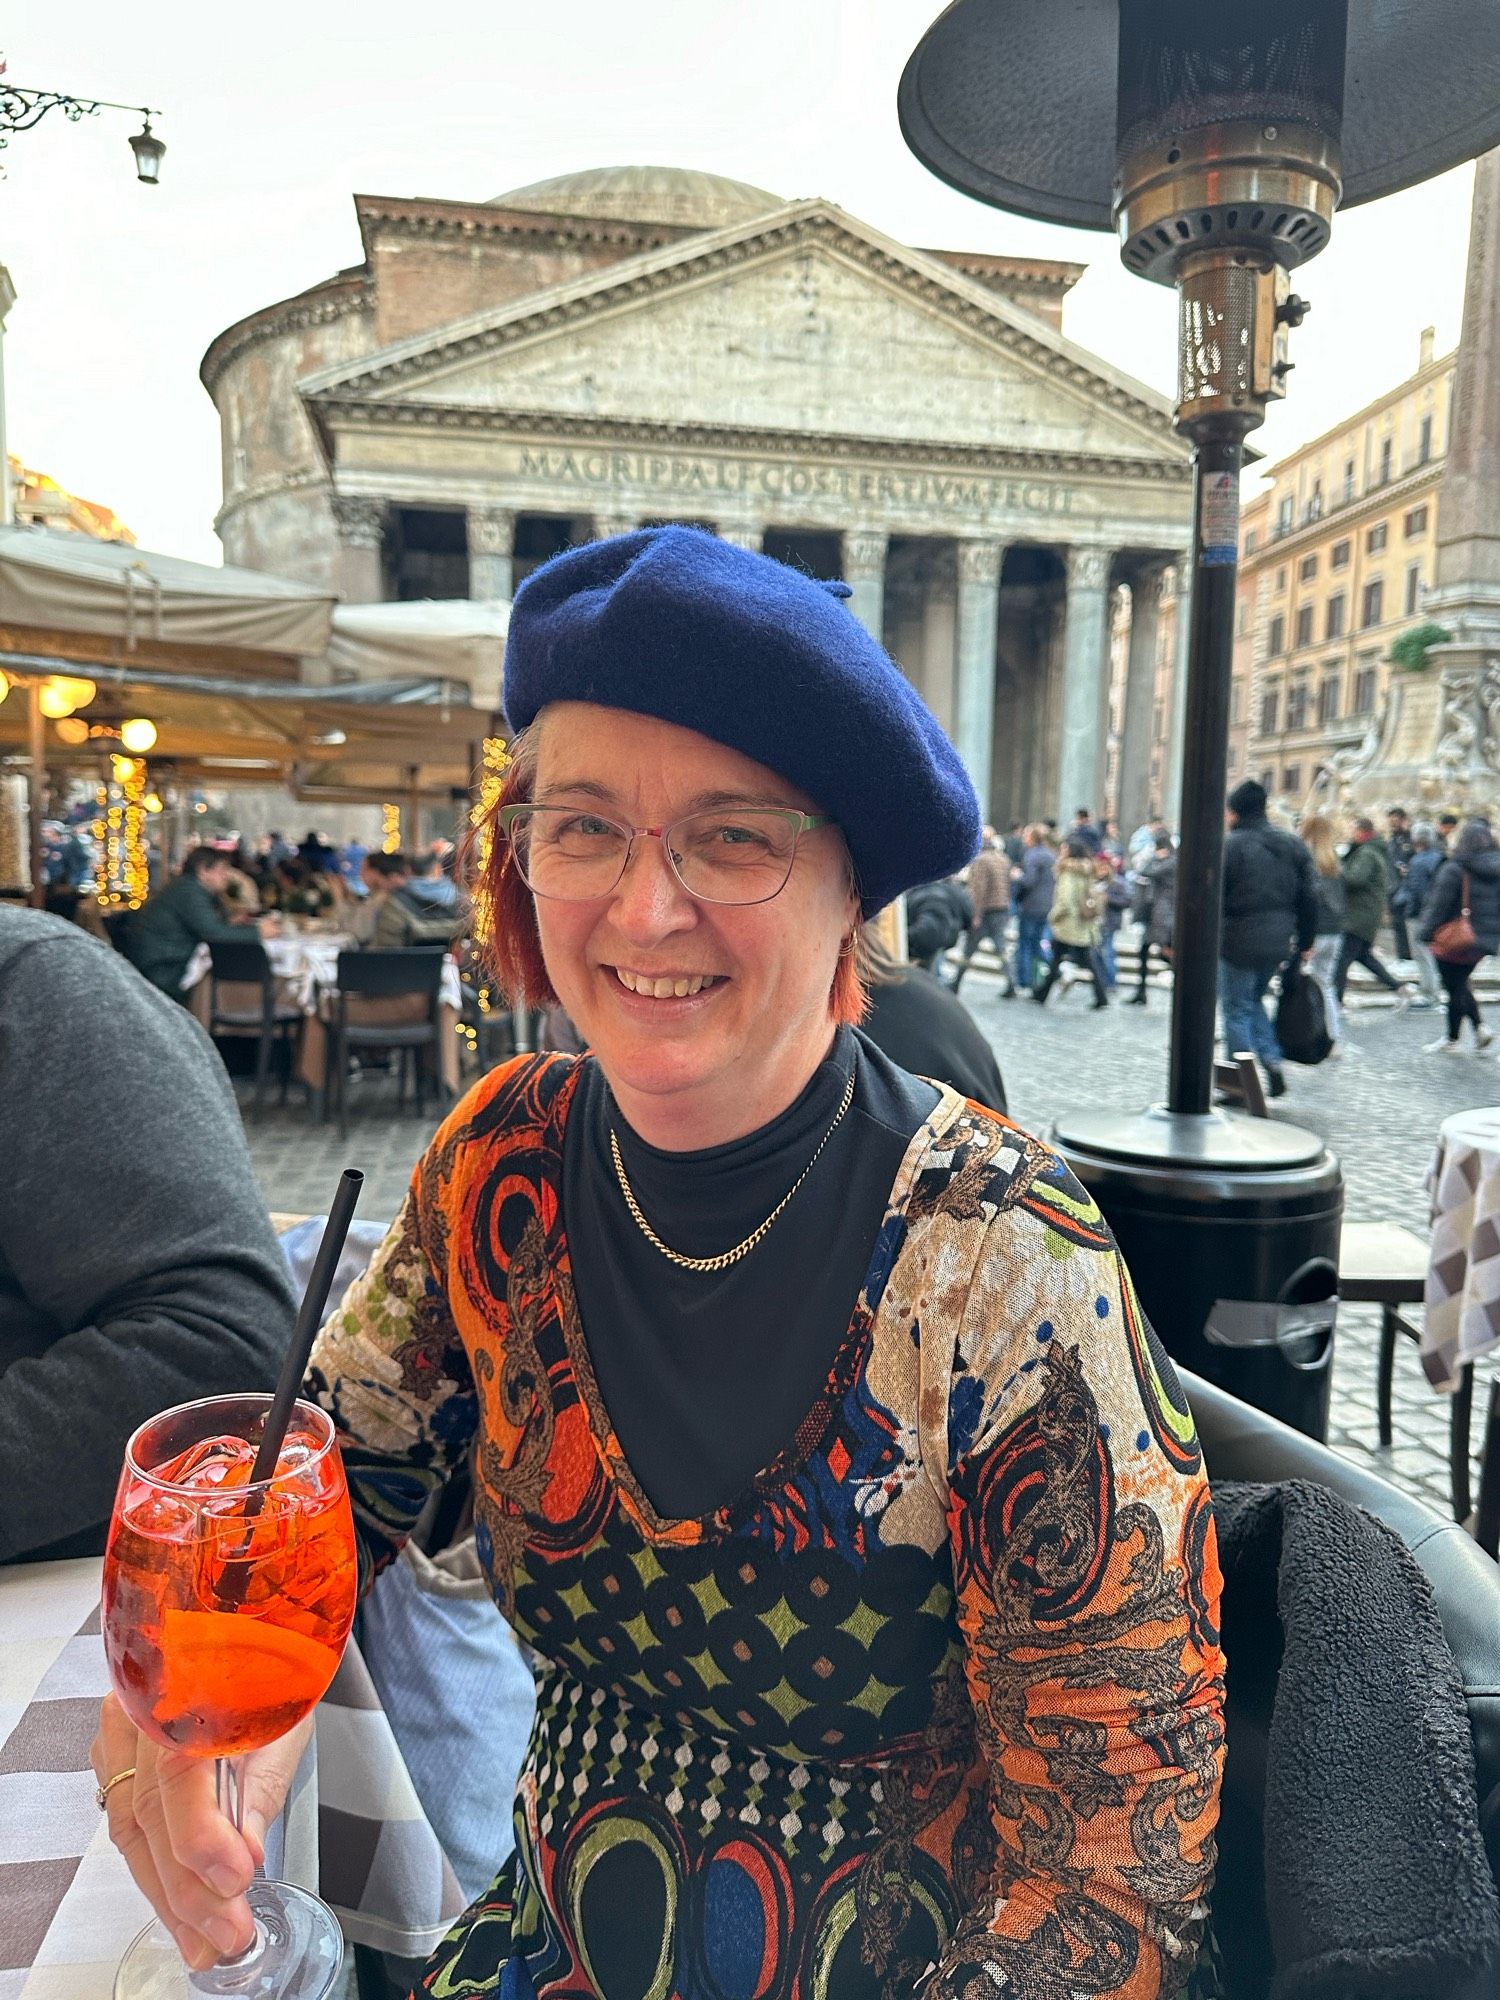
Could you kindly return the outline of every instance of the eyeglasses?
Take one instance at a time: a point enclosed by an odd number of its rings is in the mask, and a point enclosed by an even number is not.
[[[662,827],[635,827],[580,808],[521,804],[504,808],[499,815],[523,879],[535,894],[552,900],[584,901],[610,894],[623,877],[637,837],[659,838],[678,883],[698,902],[749,906],[775,898],[788,882],[802,834],[834,824],[830,817],[777,807],[750,807],[693,813]]]

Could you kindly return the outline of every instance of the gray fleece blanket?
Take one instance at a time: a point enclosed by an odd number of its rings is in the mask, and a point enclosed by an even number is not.
[[[1230,1709],[1225,1827],[1213,1906],[1230,1992],[1279,2000],[1419,2000],[1500,1993],[1500,1906],[1480,1832],[1472,1740],[1459,1679],[1424,1573],[1393,1529],[1319,1485],[1291,1481],[1271,1486],[1225,1483],[1213,1490],[1224,1579],[1224,1629]],[[1237,1783],[1252,1785],[1264,1760],[1264,1841],[1260,1857],[1236,1847],[1233,1806]]]

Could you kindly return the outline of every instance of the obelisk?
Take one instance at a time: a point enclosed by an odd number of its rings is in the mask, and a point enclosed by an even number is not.
[[[1500,802],[1500,149],[1482,155],[1476,164],[1463,322],[1450,409],[1448,446],[1437,498],[1435,583],[1424,600],[1424,613],[1451,633],[1450,642],[1432,647],[1429,655],[1441,674],[1441,713],[1431,775],[1452,803],[1478,809]]]

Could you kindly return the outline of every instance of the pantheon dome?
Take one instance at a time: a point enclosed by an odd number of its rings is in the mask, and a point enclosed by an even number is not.
[[[647,165],[626,165],[579,171],[534,183],[493,198],[486,206],[526,211],[662,224],[699,229],[720,228],[751,219],[782,206],[783,198],[744,182],[699,170]]]

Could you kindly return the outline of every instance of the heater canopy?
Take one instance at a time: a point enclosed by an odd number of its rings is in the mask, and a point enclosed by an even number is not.
[[[923,36],[908,62],[897,94],[901,127],[909,147],[937,176],[984,202],[1054,223],[1111,228],[1119,140],[1141,123],[1143,79],[1139,62],[1126,80],[1126,105],[1119,101],[1122,4],[1131,52],[1156,39],[1168,50],[1180,22],[1184,41],[1201,32],[1193,23],[1214,21],[1217,41],[1233,41],[1222,24],[1238,17],[1243,61],[1212,60],[1206,68],[1149,59],[1145,89],[1156,92],[1159,107],[1195,115],[1185,96],[1197,91],[1196,119],[1298,116],[1296,107],[1273,93],[1286,82],[1251,43],[1268,43],[1293,15],[1312,25],[1314,52],[1326,56],[1347,11],[1347,50],[1340,120],[1335,87],[1317,124],[1341,124],[1343,207],[1370,200],[1432,176],[1500,144],[1500,0],[1303,0],[1291,11],[1282,0],[1076,0],[955,0]],[[1253,92],[1271,90],[1258,107]]]

